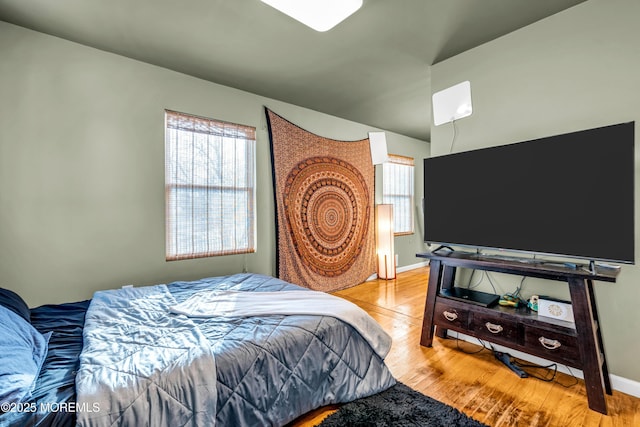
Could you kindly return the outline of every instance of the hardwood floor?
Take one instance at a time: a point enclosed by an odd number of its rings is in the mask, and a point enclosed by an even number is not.
[[[547,382],[531,378],[521,379],[494,358],[493,354],[485,350],[475,354],[466,353],[481,350],[481,346],[461,341],[435,338],[432,349],[419,346],[428,277],[428,267],[398,274],[397,280],[376,280],[334,293],[355,303],[371,314],[393,338],[393,345],[386,361],[396,379],[427,395],[457,408],[468,415],[491,426],[640,426],[640,399],[614,390],[613,396],[607,396],[609,415],[605,416],[588,408],[584,382],[562,373],[557,374],[555,381]],[[290,424],[297,427],[315,426],[338,407],[320,408]]]

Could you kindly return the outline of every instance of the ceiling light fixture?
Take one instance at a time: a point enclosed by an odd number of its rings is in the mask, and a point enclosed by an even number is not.
[[[260,0],[263,2],[319,32],[324,32],[329,30],[358,10],[363,5],[363,0]]]

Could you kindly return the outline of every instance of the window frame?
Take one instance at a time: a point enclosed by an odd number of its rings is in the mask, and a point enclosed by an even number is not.
[[[256,131],[255,127],[169,110],[165,110],[165,260],[171,261],[250,253],[256,252],[256,223]],[[223,167],[225,144],[244,143],[243,151],[248,168],[240,175],[233,174],[233,185],[224,185],[226,174],[218,169],[221,182],[216,184],[209,182],[197,182],[195,162],[195,148],[197,143],[196,138],[206,138],[207,154],[212,144],[219,144],[220,156],[207,159],[205,168],[207,180],[216,166]],[[224,218],[230,212],[221,206],[224,200],[229,201],[229,196],[224,195],[230,191],[234,194],[230,204],[234,205],[231,214],[235,215],[238,208],[238,196],[244,192],[248,195],[243,199],[246,209],[241,215],[244,220],[239,223],[234,220],[234,233],[239,225],[245,222],[246,226],[241,234],[246,244],[238,247],[237,233],[234,234],[233,245],[225,245],[225,239],[223,234],[226,230]],[[189,182],[178,182],[186,178],[177,176],[180,162],[178,148],[180,141],[178,134],[172,141],[172,132],[187,132],[182,136],[188,139],[190,133],[192,147],[186,149],[192,152],[186,161],[191,162]],[[180,208],[180,202],[174,199],[185,195],[178,192],[186,190],[187,197],[191,196],[191,202],[187,209],[191,211],[191,222],[181,220],[174,211]],[[202,234],[202,229],[196,226],[195,219],[199,216],[200,221],[205,213],[206,250],[201,250],[195,242],[198,233]],[[211,203],[214,198],[218,191],[221,208],[218,216],[211,216]],[[189,230],[184,236],[186,241],[193,240],[187,251],[177,241],[176,235],[180,235],[181,230]],[[215,226],[219,229],[220,249],[210,249],[216,246],[212,230]],[[207,203],[196,202],[198,192],[201,196],[203,191],[213,193],[203,195]],[[238,180],[243,180],[244,186],[238,184]],[[233,147],[234,156],[239,148]],[[234,162],[233,167],[235,172],[238,165]]]
[[[382,199],[384,204],[392,204],[394,207],[394,236],[410,235],[415,234],[415,217],[414,213],[415,187],[415,161],[413,157],[405,156],[394,154],[388,154],[388,159],[383,165],[383,174]],[[388,179],[393,179],[389,176],[392,172],[388,169],[392,165],[411,167],[407,181],[409,188],[407,192],[399,193],[391,193],[388,191],[389,183]],[[408,221],[410,225],[410,230],[396,231],[396,215],[399,210],[396,205],[390,197],[401,198],[408,198]]]

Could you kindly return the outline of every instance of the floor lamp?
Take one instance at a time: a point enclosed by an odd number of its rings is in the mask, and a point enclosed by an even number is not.
[[[396,272],[394,248],[393,204],[380,204],[376,206],[376,242],[377,264],[377,272],[378,278],[387,280],[396,278]]]

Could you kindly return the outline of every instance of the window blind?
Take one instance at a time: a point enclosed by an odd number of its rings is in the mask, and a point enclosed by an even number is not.
[[[174,260],[255,252],[255,128],[166,110],[165,115],[165,184],[166,216],[166,260]]]
[[[412,234],[414,230],[413,201],[414,197],[414,158],[389,154],[388,161],[383,164],[383,204],[393,204],[394,224],[394,235]]]

